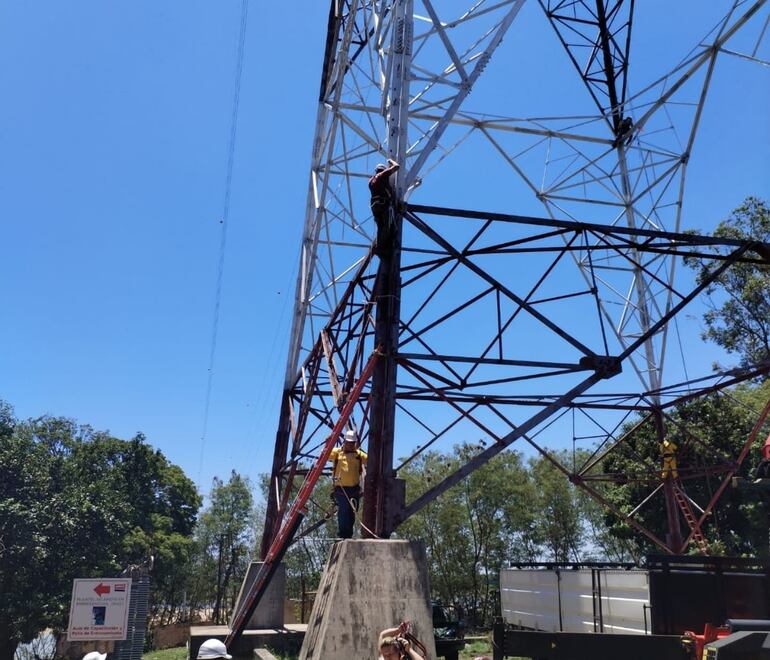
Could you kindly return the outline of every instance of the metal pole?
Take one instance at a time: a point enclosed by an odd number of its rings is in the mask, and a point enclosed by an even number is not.
[[[278,500],[274,480],[280,479],[280,472],[287,455],[290,432],[290,389],[286,388],[283,393],[278,428],[276,436],[271,476],[271,482],[268,487],[268,494],[264,528],[260,548],[260,558],[264,561],[276,532],[275,528],[278,520]]]
[[[384,259],[380,262],[376,292],[377,307],[375,330],[375,343],[384,347],[384,355],[375,367],[372,383],[372,399],[368,449],[369,456],[365,486],[363,518],[365,535],[387,538],[393,530],[393,515],[400,512],[399,504],[392,496],[396,492],[393,469],[393,447],[395,426],[397,362],[396,357],[400,308],[400,247],[401,219],[399,214],[397,221],[397,236],[392,257]]]

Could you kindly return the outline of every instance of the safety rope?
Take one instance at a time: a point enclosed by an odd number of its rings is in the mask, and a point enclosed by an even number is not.
[[[357,520],[361,528],[367,532],[371,538],[378,539],[382,539],[373,531],[364,524],[362,515],[360,514],[359,509],[354,506],[353,501],[348,495],[344,488],[340,486],[340,490],[346,498],[351,509],[354,513],[354,520]],[[335,459],[332,470],[332,477],[333,487],[336,489],[334,482],[339,480],[335,473],[338,463],[338,459]],[[362,469],[361,458],[357,452],[360,451],[360,443],[356,447],[357,460],[359,461],[360,469],[360,474],[363,475],[364,473]],[[359,479],[359,506],[363,493],[363,488],[361,488]],[[336,506],[336,498],[334,501]]]
[[[340,487],[340,493],[341,491],[347,500],[349,505],[354,513],[354,517],[358,522],[361,528],[367,532],[372,538],[377,539],[382,539],[378,535],[364,524],[363,519],[361,515],[354,505],[352,499],[348,495],[344,488]],[[362,494],[362,489],[360,489]]]
[[[200,440],[200,452],[197,479],[199,489],[201,489],[201,478],[204,463],[209,421],[217,344],[227,241],[227,231],[229,223],[230,207],[239,110],[241,85],[243,74],[244,55],[248,20],[249,0],[241,0],[240,24],[235,72],[235,83],[229,133],[222,216],[219,221],[221,227],[212,328],[208,366],[202,429]]]

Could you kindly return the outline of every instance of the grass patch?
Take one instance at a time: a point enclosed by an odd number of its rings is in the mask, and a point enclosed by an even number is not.
[[[153,651],[143,654],[142,660],[186,660],[187,656],[187,650],[186,646],[185,646]]]
[[[467,643],[464,649],[460,651],[459,656],[460,660],[472,660],[477,657],[486,655],[491,656],[492,654],[492,648],[490,642],[487,640],[474,640],[474,641]]]
[[[279,652],[272,649],[268,647],[268,650],[275,656],[277,660],[298,660],[298,654],[286,654],[284,655]]]

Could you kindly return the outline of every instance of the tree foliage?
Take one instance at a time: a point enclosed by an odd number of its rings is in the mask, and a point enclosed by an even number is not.
[[[679,472],[688,496],[703,505],[710,500],[719,484],[719,476],[697,479],[687,479],[688,471],[701,471],[708,466],[723,465],[738,456],[756,421],[758,409],[770,399],[770,383],[759,386],[745,385],[723,394],[716,394],[681,404],[673,410],[667,423],[667,437],[678,445],[677,459]],[[711,517],[706,521],[704,529],[712,554],[768,556],[766,505],[755,496],[745,495],[729,489],[719,500]],[[654,486],[648,479],[662,467],[655,425],[651,422],[640,427],[627,443],[621,445],[604,461],[603,468],[606,473],[626,475],[628,483],[611,487],[606,494],[620,509],[627,512],[644,499]],[[666,539],[667,521],[663,497],[655,497],[639,510],[636,518],[660,538]],[[759,458],[759,448],[767,435],[770,425],[766,425],[736,476],[748,478]],[[633,537],[627,525],[608,513],[605,520],[615,537]],[[645,553],[659,551],[648,539],[638,538],[638,542]],[[687,535],[690,531],[682,522],[682,532]]]
[[[761,409],[770,397],[770,385],[744,385],[725,392],[686,402],[675,408],[666,424],[666,436],[678,445],[677,459],[681,474],[730,461],[738,456]],[[703,317],[705,328],[702,337],[739,356],[741,366],[751,366],[770,360],[770,268],[756,261],[733,265],[707,287],[708,308]],[[713,515],[706,521],[705,531],[712,553],[767,556],[767,504],[754,497],[729,490],[719,499]],[[604,472],[627,476],[630,482],[607,488],[607,496],[619,508],[627,512],[651,490],[651,484],[644,479],[661,466],[656,427],[651,421],[639,429],[630,442],[624,444],[603,462]],[[765,201],[749,196],[713,233],[717,237],[746,241],[770,242],[770,210]],[[638,513],[637,518],[661,539],[665,539],[667,527],[664,499],[659,497],[650,500]],[[703,479],[683,481],[686,491],[697,502],[708,503],[719,484],[718,476]],[[694,269],[699,283],[706,281],[718,264],[688,258],[687,263]],[[759,446],[768,432],[766,428],[738,472],[739,477],[748,477],[759,457]],[[633,534],[628,525],[607,514],[607,522],[613,536],[631,538]],[[643,551],[656,550],[647,539],[638,539]],[[770,256],[765,248],[761,247],[745,256]],[[688,534],[690,530],[683,526],[683,534]]]
[[[189,580],[191,608],[205,610],[211,607],[213,621],[218,624],[226,623],[234,605],[241,584],[256,546],[257,528],[251,483],[233,469],[227,483],[215,476],[213,483],[208,507],[202,513],[195,534],[195,549]]]
[[[629,558],[622,544],[611,538],[597,506],[588,500],[545,458],[537,457],[525,462],[518,452],[503,452],[418,512],[398,528],[398,535],[422,540],[427,546],[432,590],[440,601],[462,605],[472,625],[488,625],[496,613],[496,593],[500,568],[512,562],[548,560],[561,561],[580,561],[598,557]],[[479,452],[478,445],[458,445],[453,453],[425,452],[400,471],[399,475],[406,479],[408,500],[417,496]]]
[[[422,539],[426,544],[433,592],[445,603],[458,602],[474,621],[488,620],[494,605],[492,597],[500,565],[510,558],[511,547],[521,552],[520,557],[528,557],[527,547],[533,522],[530,512],[515,503],[532,497],[531,484],[517,454],[504,453],[476,471],[440,498],[430,503],[400,527],[397,533],[406,537]],[[419,494],[472,456],[476,448],[470,445],[458,446],[455,456],[433,452],[422,454],[399,473],[406,479],[408,499]]]
[[[757,263],[739,263],[729,268],[708,287],[709,307],[703,318],[705,325],[704,338],[715,342],[729,352],[739,354],[742,367],[770,359],[770,267]],[[713,234],[718,237],[730,239],[758,241],[770,244],[770,209],[766,202],[756,197],[748,197],[728,218],[720,223]],[[689,265],[696,269],[698,282],[702,282],[711,274],[718,264],[688,260]],[[765,258],[770,257],[765,251]]]
[[[128,566],[155,559],[153,574],[153,602],[167,604],[176,598],[178,571],[190,555],[191,535],[201,501],[192,482],[159,452],[152,449],[141,434],[126,442],[65,418],[47,417],[16,423],[7,404],[0,405],[0,606],[0,657],[11,658],[17,643],[31,639],[43,628],[61,629],[66,622],[72,578],[115,575]]]
[[[535,490],[534,505],[538,513],[535,525],[536,536],[549,559],[560,562],[580,561],[582,553],[581,548],[584,538],[580,503],[578,494],[562,473],[553,464],[541,458],[530,460],[531,475],[536,486]]]
[[[288,549],[283,560],[286,572],[286,597],[299,602],[308,591],[313,591],[318,587],[328,556],[329,549],[337,536],[336,508],[332,495],[332,479],[321,479],[317,484],[309,501],[302,524],[294,543]],[[260,491],[266,501],[269,485],[269,475],[264,475],[260,482]],[[289,500],[290,504],[298,492],[303,479],[299,478],[294,480]],[[306,619],[309,612],[306,608]]]

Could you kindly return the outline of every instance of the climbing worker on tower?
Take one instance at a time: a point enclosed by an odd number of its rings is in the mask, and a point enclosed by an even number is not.
[[[616,138],[612,147],[617,148],[621,143],[625,146],[629,146],[634,138],[634,131],[633,133],[634,126],[632,118],[627,116],[620,121],[616,132]]]
[[[355,516],[359,506],[361,491],[361,480],[367,460],[367,454],[357,447],[356,434],[354,430],[347,430],[342,446],[333,448],[329,458],[333,463],[332,476],[334,489],[333,497],[337,507],[338,531],[338,536],[343,539],[352,538]]]
[[[370,179],[368,184],[371,196],[370,206],[377,228],[377,236],[375,246],[375,254],[382,258],[390,255],[394,234],[395,224],[393,218],[393,205],[395,196],[389,177],[399,169],[399,164],[390,158],[387,165],[381,163],[376,166],[374,175]]]
[[[678,478],[677,462],[676,453],[678,447],[672,440],[665,439],[660,443],[659,447],[662,458],[662,468],[661,477],[665,479],[670,477],[674,479]]]

